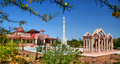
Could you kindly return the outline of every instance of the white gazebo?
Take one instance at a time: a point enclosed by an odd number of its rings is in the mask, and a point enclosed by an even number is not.
[[[106,36],[106,35],[102,29],[100,28],[101,29],[96,29],[91,35],[88,31],[87,33],[83,35],[83,52],[96,53],[100,53],[101,51],[105,51],[105,52],[109,51],[113,51],[113,38],[110,33]]]

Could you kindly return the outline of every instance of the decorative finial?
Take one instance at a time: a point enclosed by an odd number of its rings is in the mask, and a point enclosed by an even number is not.
[[[63,15],[63,20],[65,20],[65,17]]]

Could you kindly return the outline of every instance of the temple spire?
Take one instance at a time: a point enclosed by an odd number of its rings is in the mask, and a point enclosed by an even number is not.
[[[67,45],[67,39],[65,37],[65,17],[63,15],[63,38],[61,39],[61,43]]]

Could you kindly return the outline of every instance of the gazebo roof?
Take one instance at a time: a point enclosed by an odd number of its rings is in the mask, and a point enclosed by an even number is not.
[[[110,33],[106,36],[109,37],[109,36],[112,37],[112,35]]]
[[[89,35],[90,37],[90,33],[88,32],[85,34],[83,35],[85,36]]]

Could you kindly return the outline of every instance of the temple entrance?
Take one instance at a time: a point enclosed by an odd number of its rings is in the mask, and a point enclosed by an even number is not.
[[[43,45],[43,41],[41,36],[38,36],[37,43],[39,46],[40,44]]]
[[[40,38],[37,40],[37,44],[40,45],[41,41]]]

